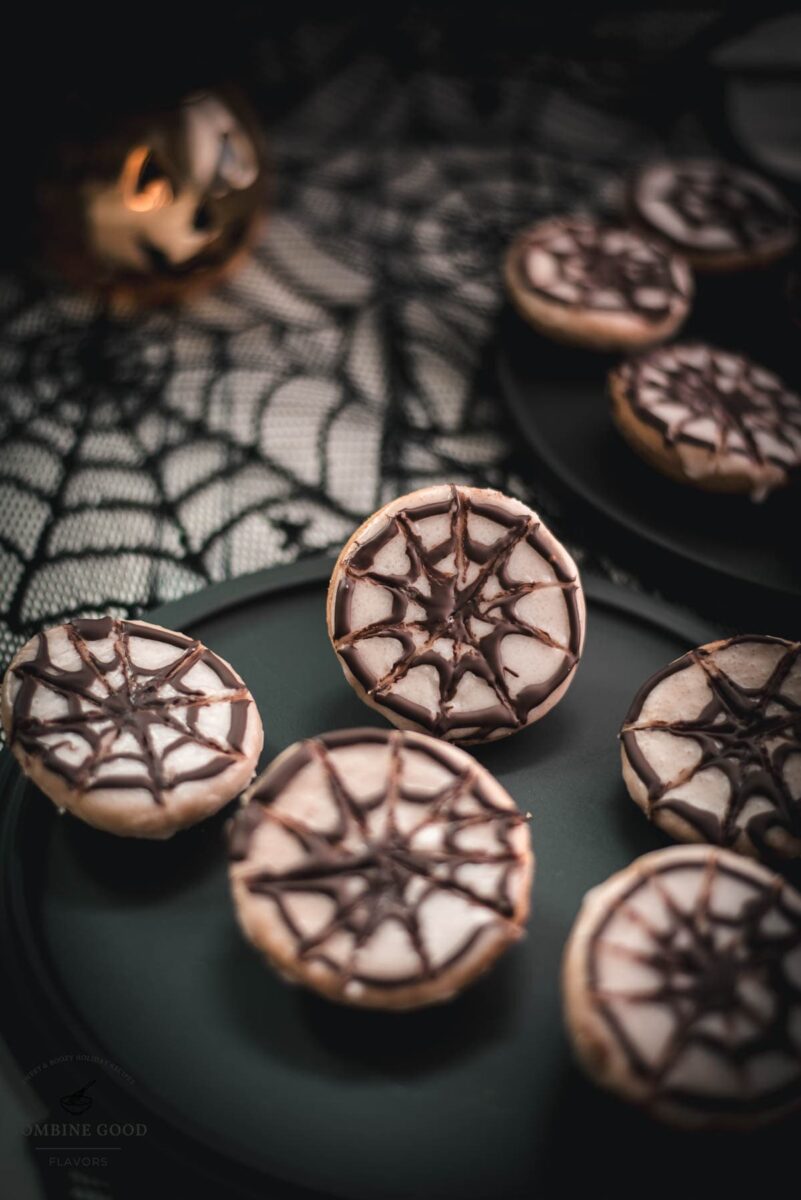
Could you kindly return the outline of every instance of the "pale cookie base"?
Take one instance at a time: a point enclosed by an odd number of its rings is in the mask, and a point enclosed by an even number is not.
[[[723,275],[736,272],[759,271],[771,266],[787,256],[793,250],[797,239],[791,235],[774,239],[748,251],[704,252],[673,242],[664,234],[649,224],[640,214],[635,205],[630,205],[631,222],[645,235],[659,239],[675,253],[680,254],[694,271],[700,274]]]
[[[609,1027],[589,995],[586,965],[590,943],[598,926],[619,899],[639,877],[647,876],[652,866],[667,856],[680,854],[683,861],[706,862],[710,856],[735,858],[739,869],[759,880],[765,879],[765,868],[723,850],[706,846],[683,846],[648,853],[595,887],[585,895],[565,948],[562,964],[562,988],[565,1024],[575,1052],[582,1067],[596,1083],[627,1101],[644,1106],[651,1116],[685,1129],[747,1129],[771,1123],[797,1108],[797,1103],[747,1116],[735,1114],[705,1113],[663,1101],[654,1103],[648,1084],[634,1072],[618,1040],[610,1035]]]
[[[519,728],[500,727],[487,736],[475,737],[467,736],[449,739],[461,746],[468,747],[497,741],[513,735],[544,717],[563,698],[573,681],[578,664],[577,663],[563,682],[548,697],[540,706],[533,710],[526,725]],[[340,662],[346,678],[358,696],[364,703],[398,728],[412,732],[428,733],[426,729],[378,703],[366,692],[344,662]]]
[[[688,843],[705,843],[705,839],[699,830],[671,809],[657,807],[651,812],[647,788],[632,766],[624,746],[621,744],[621,763],[623,780],[630,796],[652,822],[676,841]],[[766,841],[774,852],[782,858],[792,859],[801,857],[801,840],[781,828],[774,828],[766,835]],[[740,831],[728,848],[738,853],[758,860],[760,856],[756,847],[744,831]]]
[[[648,321],[632,313],[603,312],[549,301],[531,290],[524,281],[522,264],[523,242],[515,241],[507,252],[504,262],[504,277],[508,294],[521,317],[540,333],[559,342],[604,352],[613,352],[645,349],[655,346],[676,334],[683,324],[689,310],[689,305],[658,322]]]
[[[253,862],[247,857],[230,863],[230,883],[237,921],[245,936],[288,983],[307,987],[332,1001],[349,1006],[399,1012],[447,1002],[489,970],[499,957],[523,936],[530,909],[530,900],[535,864],[528,827],[522,823],[513,830],[513,843],[516,856],[513,912],[507,917],[493,920],[478,935],[470,948],[453,965],[432,977],[401,986],[382,987],[359,981],[344,984],[342,975],[318,961],[305,961],[298,956],[295,943],[273,900],[248,890],[247,879],[253,872]],[[474,764],[479,773],[483,790],[494,804],[516,812],[516,806],[499,782],[480,765]],[[437,741],[438,754],[453,758],[455,770],[463,768],[467,756],[457,748]],[[291,745],[270,764],[269,773],[277,770],[294,754],[296,747]],[[258,780],[241,799],[243,808],[258,785]]]
[[[243,881],[232,871],[231,888],[238,924],[244,934],[288,983],[308,987],[330,1000],[348,1006],[401,1012],[447,1002],[489,970],[500,956],[523,936],[528,912],[528,900],[513,922],[507,922],[502,931],[495,927],[478,936],[471,949],[455,966],[431,980],[403,987],[385,988],[360,983],[351,989],[342,987],[337,977],[320,964],[307,966],[299,962],[278,918],[272,913],[273,905],[258,896],[256,904]],[[534,862],[530,859],[527,874],[526,893],[530,889]]]
[[[684,799],[698,815],[721,818],[721,804],[727,808],[734,801],[729,784],[725,798],[715,793],[703,795],[710,782],[698,785],[694,772],[688,782],[687,770],[702,758],[698,744],[691,738],[671,738],[666,747],[664,730],[677,720],[696,721],[712,694],[705,689],[699,692],[695,683],[701,668],[685,663],[677,672],[666,674],[642,694],[640,713],[647,707],[646,729],[633,734],[634,740],[650,731],[659,735],[662,729],[661,750],[657,748],[657,762],[653,761],[648,752],[639,747],[649,767],[663,783],[669,798],[677,786],[692,789],[684,792]],[[678,841],[702,844],[708,840],[703,831],[666,803],[650,799],[648,786],[636,769],[621,737],[621,763],[623,779],[630,796],[652,822]],[[801,838],[779,824],[769,827],[756,842],[752,840],[750,821],[735,824],[736,836],[723,842],[713,837],[713,843],[760,860],[765,851],[788,859],[801,857]],[[754,689],[765,683],[783,653],[774,646],[792,648],[792,644],[780,642],[768,647],[767,658],[759,656],[764,644],[759,642],[743,647],[742,641],[734,653],[741,654],[739,681]],[[721,639],[700,648],[712,657],[721,652],[726,655],[729,639]],[[786,682],[788,701],[793,695],[794,677],[791,671]],[[643,718],[639,715],[623,723],[623,734],[630,725],[637,726]],[[686,656],[680,656],[669,667],[682,662]]]
[[[326,615],[329,638],[336,654],[334,633],[336,595],[341,566],[361,541],[370,537],[386,520],[412,503],[423,504],[428,499],[435,499],[444,490],[440,484],[406,494],[388,503],[365,520],[350,537],[341,550],[332,571],[327,592]],[[576,594],[581,631],[580,644],[576,663],[564,681],[550,693],[543,703],[530,711],[525,728],[542,718],[562,699],[573,681],[583,651],[586,627],[586,603],[577,566],[567,551],[543,525],[542,530],[563,559],[564,563],[575,575],[578,585]],[[337,656],[346,679],[363,702],[398,728],[423,733],[430,733],[425,728],[373,699],[350,670],[341,656]],[[467,734],[451,739],[464,747],[499,740],[520,731],[516,728],[500,727],[487,736],[472,737]],[[504,505],[522,513],[529,513],[527,506],[494,489],[471,489],[479,492],[489,501],[496,499]]]
[[[691,246],[651,222],[645,212],[641,193],[654,169],[669,168],[669,164],[654,163],[640,170],[630,182],[627,189],[626,206],[632,223],[648,236],[657,238],[685,259],[694,270],[711,274],[718,274],[764,268],[786,256],[795,246],[798,237],[795,229],[789,227],[746,248],[731,246],[725,249],[709,250]],[[776,200],[783,199],[768,182],[757,175],[757,181],[763,191],[773,193]],[[679,168],[694,163],[691,159],[678,162]],[[746,170],[745,174],[753,177],[753,172]]]
[[[633,225],[646,236],[660,240],[675,253],[681,255],[694,272],[713,275],[723,275],[736,272],[759,271],[771,266],[787,256],[795,247],[797,239],[793,234],[774,238],[748,250],[733,250],[712,252],[696,250],[673,241],[647,221],[638,210],[636,202],[629,203],[629,214]]]
[[[609,376],[608,386],[613,421],[626,442],[646,463],[674,481],[709,492],[750,495],[759,500],[765,493],[786,485],[789,481],[787,472],[773,463],[766,463],[761,466],[747,462],[742,456],[730,454],[716,455],[710,450],[685,444],[680,453],[676,447],[667,443],[659,430],[639,418],[630,405],[624,387],[613,370]]]
[[[185,783],[164,792],[164,803],[160,805],[140,790],[96,789],[84,792],[71,788],[62,776],[49,770],[36,755],[29,755],[18,742],[11,742],[12,714],[11,692],[13,667],[26,657],[27,643],[14,658],[5,674],[0,695],[0,715],[9,746],[24,773],[53,803],[61,812],[66,811],[98,830],[121,836],[162,840],[211,816],[240,794],[252,779],[264,741],[263,726],[255,703],[251,696],[243,744],[243,756],[229,767],[209,780]],[[148,622],[134,622],[152,629],[164,628]]]

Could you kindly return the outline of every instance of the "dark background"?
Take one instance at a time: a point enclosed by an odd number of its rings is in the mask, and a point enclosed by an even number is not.
[[[519,443],[500,402],[491,353],[501,301],[498,259],[511,234],[524,222],[572,206],[613,212],[626,170],[649,153],[718,153],[759,167],[797,200],[801,182],[798,24],[765,26],[794,7],[582,10],[578,5],[401,6],[276,6],[227,2],[216,10],[146,4],[19,14],[5,27],[2,89],[5,141],[0,296],[0,667],[41,624],[104,608],[134,614],[215,581],[338,546],[366,513],[390,496],[439,478],[460,478],[517,492],[543,511],[581,559],[634,586],[663,591],[692,610],[710,612],[705,595],[676,590],[636,556],[587,542]],[[247,270],[215,294],[182,310],[120,320],[96,299],[63,287],[39,262],[35,185],[51,169],[63,140],[103,137],[128,112],[157,109],[193,89],[233,78],[246,91],[265,125],[274,181],[271,220]],[[13,1173],[5,1194],[23,1200],[22,1166],[13,1140],[3,1169]],[[14,1131],[22,1121],[9,1092],[3,1127]]]

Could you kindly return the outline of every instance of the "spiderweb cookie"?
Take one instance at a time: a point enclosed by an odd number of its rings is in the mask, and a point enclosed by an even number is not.
[[[693,291],[692,275],[687,263],[658,240],[629,228],[602,224],[587,216],[569,216],[547,219],[520,233],[510,247],[505,262],[506,285],[513,303],[526,321],[548,337],[598,350],[629,350],[651,346],[675,334],[688,314]]]
[[[747,358],[700,343],[676,343],[626,361],[610,372],[609,384],[614,422],[634,450],[653,466],[675,480],[711,491],[750,493],[753,499],[762,500],[771,490],[786,485],[801,467],[801,399],[775,375]]]
[[[121,835],[163,838],[214,813],[243,789],[252,777],[263,742],[262,724],[251,694],[229,664],[193,638],[141,621],[103,619],[77,619],[37,635],[22,648],[9,667],[2,688],[2,718],[9,745],[26,773],[56,805],[98,828]]]
[[[484,742],[514,733],[542,717],[561,699],[573,679],[583,646],[585,609],[580,579],[571,557],[534,512],[520,502],[495,491],[450,485],[428,487],[391,502],[367,520],[345,545],[333,570],[328,595],[328,630],[346,676],[363,699],[398,727],[418,729],[453,742]]]
[[[714,843],[756,856],[774,853],[787,857],[801,856],[801,644],[767,636],[741,635],[697,648],[666,666],[643,684],[633,701],[621,733],[623,776],[631,796],[657,825],[678,839]]]
[[[586,894],[564,956],[563,987],[567,1028],[580,1061],[596,1082],[645,1107],[655,1118],[686,1127],[746,1127],[771,1121],[801,1105],[801,895],[765,867],[718,848],[682,845],[646,855]]]
[[[291,745],[255,782],[230,826],[231,886],[238,918],[244,933],[289,981],[301,983],[331,999],[363,1007],[405,1009],[447,1000],[487,969],[522,934],[528,911],[533,862],[527,823],[501,785],[465,752],[421,734],[358,728],[324,735]]]
[[[796,239],[796,218],[793,208],[775,187],[762,177],[731,164],[715,160],[691,159],[650,164],[637,173],[631,185],[630,199],[634,213],[649,231],[664,238],[687,258],[694,268],[712,271],[733,270],[764,265],[781,257],[791,249]]]

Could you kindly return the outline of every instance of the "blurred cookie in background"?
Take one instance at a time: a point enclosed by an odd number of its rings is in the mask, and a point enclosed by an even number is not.
[[[602,224],[587,216],[550,217],[521,232],[511,245],[505,259],[505,276],[508,293],[523,318],[541,333],[556,340],[601,351],[625,350],[650,347],[674,335],[687,317],[693,292],[692,275],[685,261],[665,248],[660,242],[631,229]]]
[[[778,189],[762,177],[726,162],[710,159],[686,159],[651,163],[643,167],[631,180],[629,201],[635,218],[650,232],[663,238],[677,251],[683,254],[695,270],[728,271],[768,265],[787,254],[796,243],[797,221],[794,209]]]
[[[748,358],[698,342],[683,342],[660,348],[621,363],[609,373],[613,420],[624,438],[643,459],[669,478],[709,491],[749,494],[755,501],[798,478],[801,465],[801,398],[776,375]]]

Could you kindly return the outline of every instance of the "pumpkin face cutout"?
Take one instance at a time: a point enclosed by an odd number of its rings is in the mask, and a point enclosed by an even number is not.
[[[66,178],[60,186],[45,190],[43,207],[59,237],[49,239],[50,260],[73,282],[96,285],[129,304],[168,301],[216,281],[248,243],[262,209],[264,197],[264,155],[256,122],[240,100],[208,92],[190,96],[174,109],[157,116],[130,121],[104,143],[72,150],[73,162],[80,163],[68,195]]]

